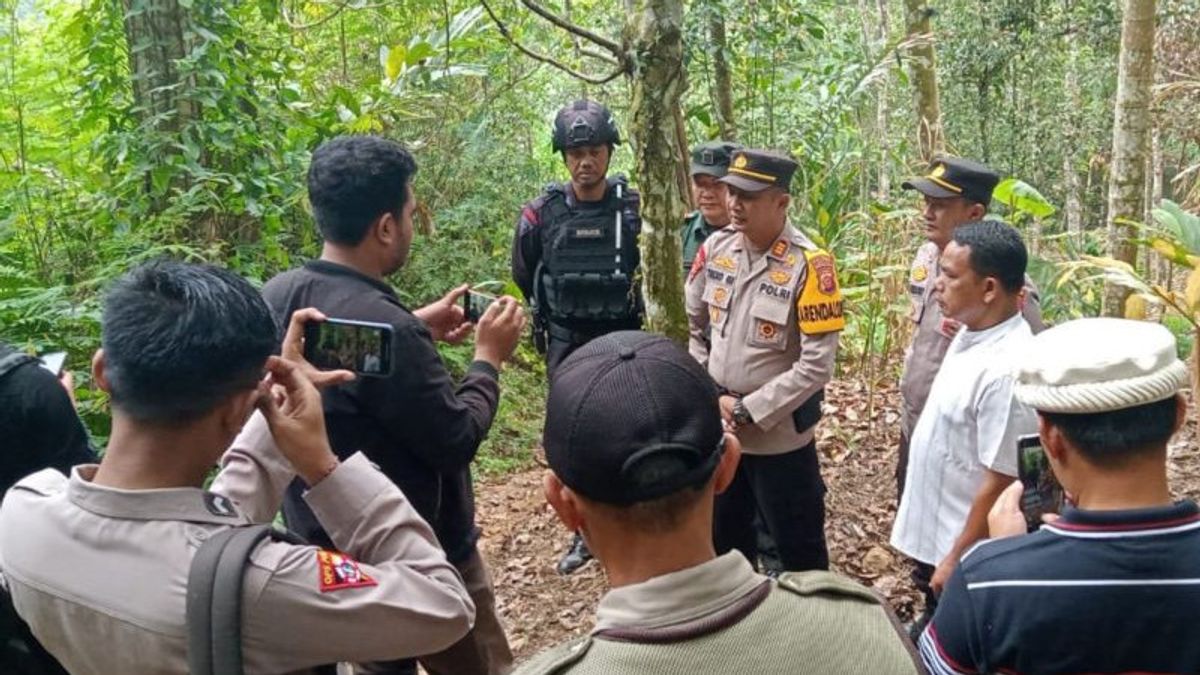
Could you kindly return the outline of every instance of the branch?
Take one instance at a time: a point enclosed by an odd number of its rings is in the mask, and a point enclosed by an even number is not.
[[[564,64],[548,56],[535,52],[516,41],[507,27],[494,12],[486,0],[480,0],[482,5],[505,39],[520,51],[530,57],[540,62],[545,63],[563,71],[572,76],[591,84],[601,85],[611,81],[625,73],[625,69],[621,67],[616,68],[612,73],[604,76],[594,76],[579,72]]]
[[[281,2],[280,7],[281,15],[288,27],[294,30],[305,30],[321,26],[336,17],[340,15],[342,11],[348,8],[350,4],[350,0],[342,0],[331,13],[306,24],[295,23],[290,15],[285,4]],[[358,6],[353,8],[357,10],[366,9],[374,9],[384,7],[384,2],[379,4]]]
[[[620,61],[624,50],[620,45],[613,41],[572,23],[563,18],[556,15],[532,0],[520,0],[522,4],[532,11],[551,23],[573,34],[586,39],[612,53]]]
[[[580,47],[579,50],[580,55],[590,57],[592,58],[614,66],[618,64],[617,60],[611,56],[602,52],[590,50],[586,48]]]

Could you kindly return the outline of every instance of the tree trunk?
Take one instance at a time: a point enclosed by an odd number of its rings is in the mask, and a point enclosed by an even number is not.
[[[646,328],[685,344],[687,337],[687,320],[684,305],[682,266],[678,225],[685,215],[685,199],[678,180],[678,168],[681,157],[679,119],[676,113],[687,85],[683,62],[682,28],[683,0],[637,0],[635,10],[629,16],[626,31],[637,67],[633,75],[632,114],[630,128],[641,197],[642,230],[640,239],[642,284],[646,308]]]
[[[151,123],[154,130],[164,132],[178,132],[198,113],[194,101],[178,95],[185,88],[175,63],[189,53],[187,41],[188,13],[177,0],[123,0],[124,14],[124,27],[129,55],[132,88],[138,120]]]
[[[1149,157],[1149,131],[1153,65],[1155,18],[1155,0],[1125,0],[1115,110],[1107,222],[1109,255],[1132,265],[1136,262],[1136,228],[1121,221],[1140,222],[1144,219],[1146,205],[1145,192],[1147,164]],[[1108,316],[1123,316],[1128,289],[1112,284],[1106,284],[1103,313]]]
[[[910,52],[910,68],[915,90],[915,104],[917,115],[919,144],[922,160],[929,161],[933,156],[944,152],[944,142],[940,111],[935,52],[931,42],[913,48]],[[932,13],[925,0],[905,0],[906,16],[906,32],[908,36],[926,35],[931,33],[930,17]]]
[[[1065,103],[1064,120],[1063,169],[1065,200],[1065,211],[1067,231],[1071,241],[1078,246],[1083,247],[1083,209],[1078,168],[1080,138],[1082,102],[1078,76],[1079,49],[1077,31],[1073,25],[1066,34],[1068,53],[1064,76]],[[1067,12],[1072,11],[1069,2]]]
[[[732,80],[727,55],[727,44],[725,19],[715,8],[709,18],[709,30],[713,56],[714,80],[713,84],[716,113],[716,117],[721,138],[727,141],[736,141],[737,134],[732,97]]]

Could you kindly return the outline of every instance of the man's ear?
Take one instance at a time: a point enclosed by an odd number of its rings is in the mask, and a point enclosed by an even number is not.
[[[582,529],[583,519],[576,497],[564,483],[551,471],[546,471],[544,478],[543,485],[546,498],[548,502],[567,529],[577,532]]]
[[[110,384],[109,384],[106,371],[107,367],[103,348],[98,348],[94,354],[91,365],[91,369],[93,380],[98,388],[107,393],[111,394]]]
[[[263,388],[257,387],[234,393],[219,410],[219,423],[223,432],[232,438],[238,434],[245,425],[254,411],[263,393]]]
[[[734,480],[741,455],[741,445],[737,437],[732,433],[724,433],[724,448],[722,456],[714,473],[713,481],[715,494],[722,494]]]
[[[1038,421],[1039,435],[1044,450],[1048,457],[1058,464],[1062,465],[1067,463],[1067,443],[1060,429],[1050,424],[1043,415],[1038,414]]]
[[[968,210],[968,215],[972,221],[982,220],[987,215],[987,207],[977,202],[972,202]]]
[[[389,246],[394,243],[398,233],[398,224],[394,215],[389,211],[379,216],[371,226],[370,230],[370,234],[376,238],[379,242],[385,246]]]
[[[989,304],[997,300],[1000,292],[1000,285],[998,280],[994,277],[986,277],[983,282],[984,286],[982,298],[985,304]]]

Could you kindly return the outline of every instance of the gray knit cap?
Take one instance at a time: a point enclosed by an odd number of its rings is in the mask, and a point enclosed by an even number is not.
[[[1177,357],[1175,338],[1164,326],[1150,322],[1112,318],[1086,318],[1072,321],[1053,327],[1036,336],[1028,345],[1026,353],[1017,360],[1015,396],[1023,403],[1037,410],[1066,413],[1091,413],[1113,411],[1163,400],[1173,396],[1188,383],[1188,367]]]

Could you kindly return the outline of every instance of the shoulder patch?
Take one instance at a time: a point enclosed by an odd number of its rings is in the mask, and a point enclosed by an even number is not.
[[[782,575],[777,579],[779,587],[801,596],[828,595],[842,596],[868,602],[872,604],[880,604],[879,597],[869,589],[843,576],[827,571],[808,571],[806,572],[789,572]]]
[[[803,289],[797,302],[797,318],[800,330],[805,334],[812,335],[844,330],[845,326],[843,299],[838,284],[835,265],[832,256],[823,250],[818,249],[811,251],[804,251],[807,267]]]
[[[377,582],[363,571],[358,562],[346,555],[338,552],[318,548],[316,552],[319,575],[319,588],[322,593],[353,588],[376,586]]]
[[[696,254],[688,275],[686,282],[690,284],[695,278],[704,268],[706,264],[707,256],[706,247],[701,245]]]

